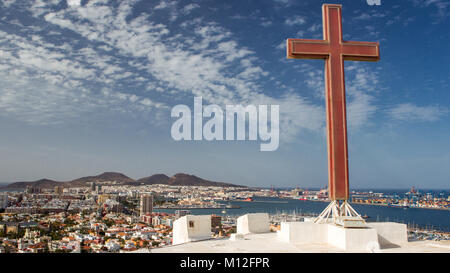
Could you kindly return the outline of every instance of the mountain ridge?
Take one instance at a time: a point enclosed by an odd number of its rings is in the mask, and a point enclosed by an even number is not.
[[[212,181],[201,178],[194,175],[182,173],[178,173],[170,177],[164,174],[156,174],[135,180],[121,173],[115,172],[105,172],[101,174],[93,176],[87,176],[68,181],[57,181],[45,178],[34,181],[26,181],[14,182],[0,188],[15,189],[24,189],[28,186],[33,186],[43,188],[52,188],[56,186],[61,186],[69,188],[72,187],[85,187],[90,185],[90,182],[98,182],[115,181],[122,185],[146,185],[161,184],[179,186],[208,186],[231,187],[248,187],[246,186],[229,183]]]

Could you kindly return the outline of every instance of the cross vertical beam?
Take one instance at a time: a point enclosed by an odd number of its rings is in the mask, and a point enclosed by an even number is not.
[[[349,194],[348,156],[347,137],[346,109],[345,88],[344,60],[357,61],[379,61],[379,44],[375,42],[351,42],[343,41],[342,22],[342,6],[333,4],[324,4],[322,7],[323,19],[323,40],[297,39],[287,39],[287,58],[294,59],[325,59],[325,87],[327,126],[328,163],[329,185],[329,196],[331,200],[348,200]]]

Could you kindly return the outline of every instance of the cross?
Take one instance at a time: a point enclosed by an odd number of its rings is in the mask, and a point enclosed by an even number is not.
[[[342,26],[342,6],[333,4],[324,4],[322,7],[323,19],[323,40],[295,39],[287,39],[287,58],[292,59],[325,59],[325,81],[326,85],[325,89],[326,101],[327,126],[328,163],[329,185],[329,196],[331,200],[342,200],[346,201],[349,197],[348,153],[347,142],[345,87],[344,66],[344,60],[359,61],[379,61],[379,43],[375,42],[365,42],[343,41]]]

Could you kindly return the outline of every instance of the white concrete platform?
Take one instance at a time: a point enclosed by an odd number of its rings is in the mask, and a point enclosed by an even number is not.
[[[265,233],[270,231],[270,227],[269,216],[267,213],[252,213],[250,214],[246,214],[242,216],[240,216],[237,220],[237,232],[238,234],[261,233]]]
[[[379,249],[379,245],[378,240],[377,233],[376,229],[370,228],[346,228],[332,224],[327,224],[328,230],[328,236],[327,240],[330,245],[349,251],[369,251],[372,249]]]
[[[268,213],[258,213],[256,214],[249,214],[239,217],[237,223],[237,233],[231,236],[218,239],[211,239],[211,215],[188,215],[180,218],[174,222],[173,235],[173,245],[161,248],[151,249],[151,252],[160,253],[168,252],[185,253],[212,253],[216,252],[231,253],[271,253],[294,252],[407,252],[439,252],[450,253],[450,241],[438,242],[423,241],[415,242],[408,242],[406,225],[391,222],[385,223],[370,223],[364,228],[347,228],[331,223],[318,224],[311,221],[301,222],[282,222],[280,231],[270,233]]]
[[[309,221],[307,222],[285,222],[281,223],[281,228],[278,234],[280,240],[292,243],[327,243],[334,246],[339,247],[345,250],[363,250],[368,248],[373,249],[400,245],[407,243],[407,229],[405,224],[389,222],[373,223],[367,223],[367,228],[344,228],[331,223],[325,224],[317,224]]]

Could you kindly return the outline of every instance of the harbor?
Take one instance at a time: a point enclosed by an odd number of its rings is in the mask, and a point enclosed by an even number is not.
[[[222,210],[221,215],[225,218],[229,216],[233,218],[249,213],[258,213],[262,212],[269,213],[274,220],[293,221],[297,221],[303,217],[313,217],[318,216],[323,209],[328,205],[328,201],[310,201],[294,199],[284,199],[273,197],[253,197],[253,202],[231,201],[217,201],[225,204],[237,205],[241,208],[227,210]],[[410,208],[406,209],[398,207],[393,207],[373,205],[367,205],[355,203],[351,205],[369,222],[373,222],[392,221],[406,224],[411,228],[418,230],[432,230],[446,232],[450,232],[450,211],[446,210],[434,210],[418,208]],[[194,209],[191,213],[197,215],[214,214],[218,214],[218,209],[204,209],[198,210]],[[173,213],[174,209],[154,209],[157,211]]]

